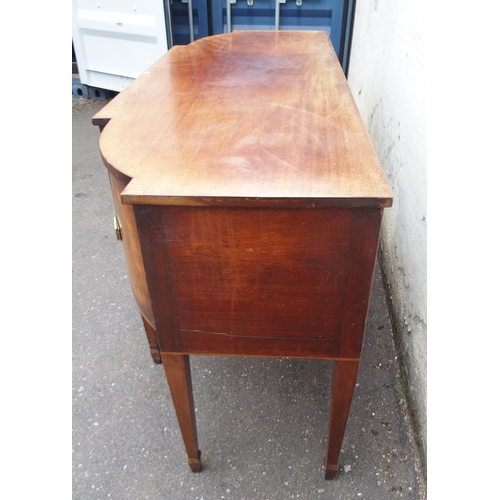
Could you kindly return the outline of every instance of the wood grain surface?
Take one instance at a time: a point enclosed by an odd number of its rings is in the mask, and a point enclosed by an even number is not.
[[[122,202],[127,204],[330,207],[387,207],[392,205],[392,194],[352,97],[340,65],[327,34],[319,31],[241,31],[200,39],[186,46],[175,46],[93,118],[94,124],[105,126],[100,139],[101,154],[110,171],[116,170],[132,179],[122,193]]]
[[[161,352],[171,353],[320,357],[332,359],[358,359],[361,352],[377,250],[382,209],[372,208],[285,209],[267,208],[164,206],[135,205],[134,209]]]

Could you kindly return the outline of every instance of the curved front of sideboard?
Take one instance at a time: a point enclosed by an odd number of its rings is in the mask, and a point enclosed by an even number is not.
[[[120,226],[120,232],[131,286],[136,302],[141,314],[149,345],[152,357],[155,363],[161,363],[155,325],[155,321],[152,309],[151,303],[141,251],[133,207],[130,205],[125,205],[121,202],[120,197],[121,193],[128,183],[129,179],[109,170],[110,183],[116,212]]]

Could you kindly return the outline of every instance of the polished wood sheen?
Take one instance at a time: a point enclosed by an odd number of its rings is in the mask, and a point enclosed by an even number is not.
[[[116,205],[129,241],[125,247],[134,292],[145,323],[152,354],[162,359],[192,471],[201,470],[188,358],[190,354],[319,358],[335,360],[324,477],[331,480],[339,469],[338,460],[356,381],[368,309],[383,209],[392,205],[392,195],[326,32],[246,32],[242,31],[201,39],[186,46],[175,46],[92,119],[101,128],[100,147],[103,160],[109,171]]]

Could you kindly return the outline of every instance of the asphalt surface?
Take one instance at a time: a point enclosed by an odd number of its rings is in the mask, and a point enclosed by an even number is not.
[[[332,363],[327,361],[193,356],[191,360],[199,442],[202,453],[202,473],[190,472],[162,366],[153,364],[139,313],[130,288],[121,244],[114,236],[113,219],[114,209],[106,170],[101,161],[98,148],[99,129],[91,125],[91,117],[106,103],[73,98],[73,500],[120,499],[258,500],[269,499],[426,499],[425,484],[403,394],[398,381],[398,366],[379,269],[376,274],[361,366],[340,460],[341,469],[333,482],[323,479],[323,459],[325,451]]]

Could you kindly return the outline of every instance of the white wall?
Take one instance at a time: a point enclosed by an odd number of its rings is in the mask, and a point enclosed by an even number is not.
[[[426,414],[427,410],[426,297],[427,290],[426,231],[427,208],[426,185],[426,125],[424,19],[422,0],[357,0],[348,79],[350,87],[394,194],[394,207],[385,210],[381,240],[383,269],[386,273],[397,324],[397,343],[409,384],[410,402],[416,412],[423,451],[427,451],[427,435]]]

